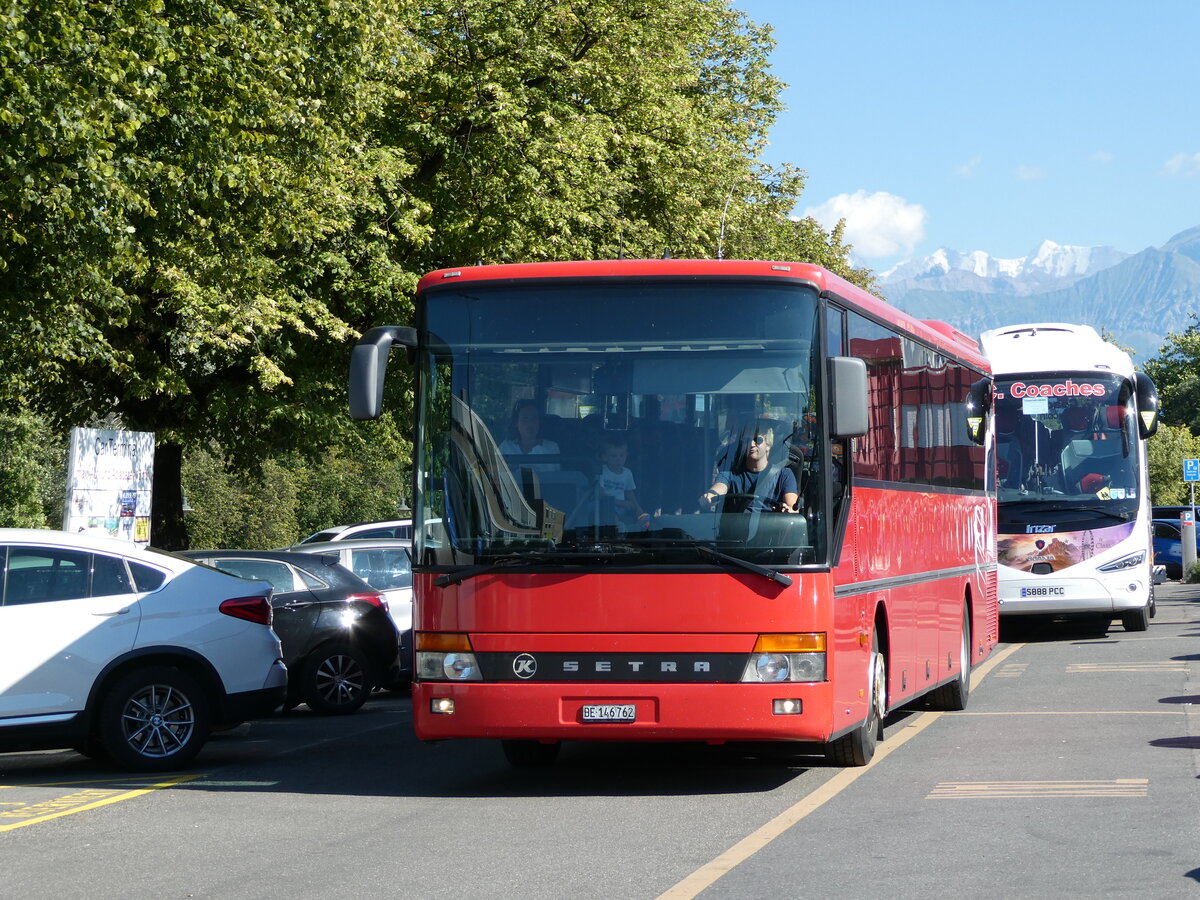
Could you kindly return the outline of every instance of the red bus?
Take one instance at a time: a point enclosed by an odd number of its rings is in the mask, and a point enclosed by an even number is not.
[[[994,464],[988,448],[991,382],[976,343],[944,324],[917,321],[820,267],[755,261],[633,260],[485,266],[432,272],[418,284],[416,327],[384,326],[370,330],[355,349],[350,374],[351,415],[362,420],[380,415],[389,349],[403,345],[416,371],[413,710],[421,739],[496,738],[516,766],[549,763],[563,741],[783,741],[814,745],[839,764],[865,764],[872,757],[887,711],[924,695],[937,708],[961,709],[967,701],[971,665],[987,657],[997,641]]]

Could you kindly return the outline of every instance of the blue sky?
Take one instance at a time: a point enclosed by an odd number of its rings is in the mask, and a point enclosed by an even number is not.
[[[1004,259],[1025,256],[1045,238],[1066,245],[1108,245],[1131,253],[1164,243],[1177,233],[1200,223],[1200,3],[1195,0],[1055,0],[988,2],[969,0],[733,0],[753,21],[774,26],[773,73],[789,85],[766,157],[770,163],[792,162],[809,174],[798,213],[811,214],[828,226],[845,215],[857,262],[881,272],[898,261],[943,247],[963,251],[982,250]]]

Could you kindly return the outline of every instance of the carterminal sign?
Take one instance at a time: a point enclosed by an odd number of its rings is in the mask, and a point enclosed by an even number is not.
[[[1200,459],[1183,459],[1183,480],[1186,482],[1193,482],[1200,481]]]
[[[63,522],[63,531],[93,533],[119,538],[142,545],[150,541],[151,491],[155,442],[153,433],[100,429],[72,428],[67,485],[67,499]]]

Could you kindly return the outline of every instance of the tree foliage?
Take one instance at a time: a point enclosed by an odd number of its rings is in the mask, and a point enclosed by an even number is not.
[[[1156,358],[1146,361],[1144,369],[1154,382],[1159,394],[1163,421],[1175,425],[1185,425],[1193,433],[1200,433],[1200,321],[1195,320],[1182,332],[1168,334]]]
[[[1200,440],[1187,427],[1161,424],[1157,433],[1146,442],[1148,472],[1153,505],[1176,505],[1190,502],[1189,488],[1182,479],[1183,460],[1200,458]]]
[[[803,188],[803,173],[791,166],[772,170],[759,159],[783,87],[767,68],[771,37],[722,0],[586,0],[527,4],[482,0],[271,0],[249,5],[220,0],[11,0],[0,8],[0,360],[0,402],[23,396],[59,430],[115,414],[127,428],[157,433],[164,470],[179,464],[181,448],[219,444],[232,463],[253,470],[273,454],[366,448],[382,430],[350,423],[344,413],[345,369],[352,340],[371,323],[412,321],[411,291],[419,274],[433,268],[482,262],[673,255],[790,259],[817,262],[870,287],[870,274],[851,269],[841,232],[788,218]],[[402,373],[393,382],[395,420],[381,432],[402,430],[411,399]]]

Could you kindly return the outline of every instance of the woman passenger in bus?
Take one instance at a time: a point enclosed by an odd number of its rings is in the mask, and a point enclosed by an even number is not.
[[[517,401],[511,415],[508,438],[499,445],[500,452],[506,456],[549,455],[557,455],[561,452],[558,444],[541,436],[541,412],[535,400],[525,398]],[[561,468],[558,463],[536,464],[521,463],[519,467],[542,472],[557,471]]]
[[[725,457],[733,461],[729,469],[719,472],[716,481],[700,498],[702,506],[707,507],[723,496],[731,495],[746,502],[745,511],[768,511],[795,512],[799,494],[793,469],[781,464],[772,465],[771,454],[775,439],[776,422],[760,419],[742,443],[741,452]]]

